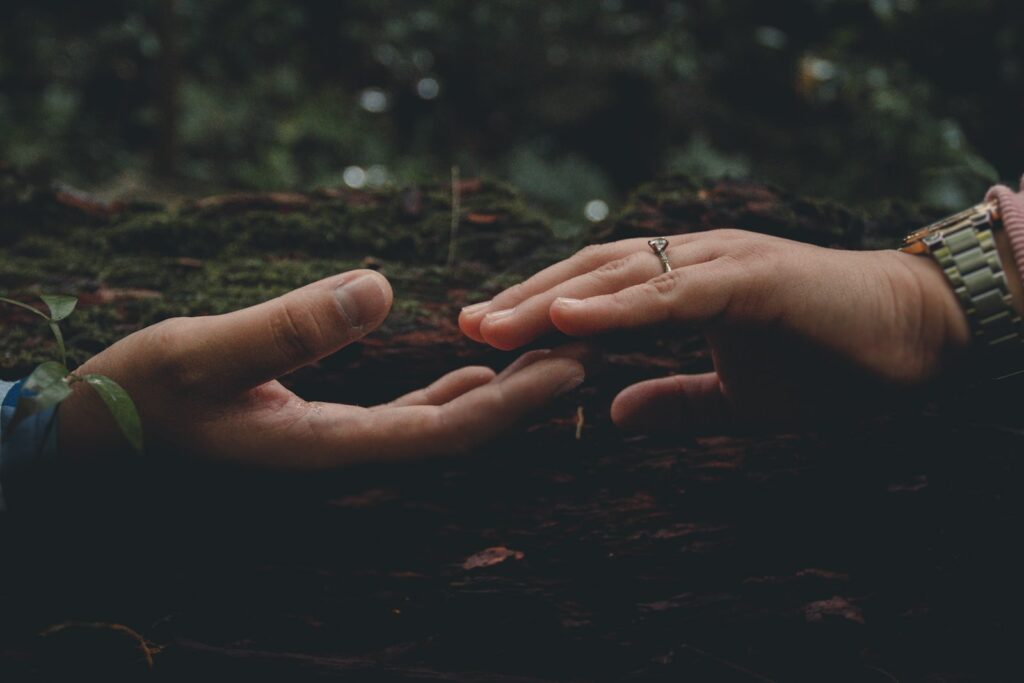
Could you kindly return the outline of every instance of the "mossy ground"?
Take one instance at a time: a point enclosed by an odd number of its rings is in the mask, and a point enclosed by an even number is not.
[[[397,300],[382,333],[407,331],[433,323],[438,315],[454,317],[457,306],[481,300],[571,252],[584,242],[735,226],[834,246],[855,247],[895,245],[896,236],[924,223],[930,214],[915,207],[889,205],[871,213],[802,197],[756,183],[740,181],[699,182],[681,175],[640,186],[619,216],[589,230],[554,230],[551,221],[530,209],[515,190],[501,183],[470,179],[460,183],[461,208],[454,267],[446,266],[451,231],[452,189],[447,183],[369,192],[332,188],[305,194],[222,195],[166,207],[149,204],[111,206],[29,182],[10,169],[0,169],[0,204],[7,214],[0,227],[0,292],[29,302],[38,293],[66,293],[80,297],[80,308],[64,325],[72,363],[79,363],[135,329],[175,316],[219,314],[254,304],[335,273],[364,266],[381,270],[393,284]],[[8,309],[0,312],[0,372],[16,375],[53,354],[49,331],[28,314]]]
[[[47,490],[40,506],[7,521],[0,585],[15,587],[0,597],[0,680],[61,680],[95,670],[100,679],[140,662],[137,638],[109,648],[95,638],[96,626],[123,625],[161,648],[151,673],[161,680],[191,680],[217,671],[230,680],[480,680],[719,680],[746,671],[771,680],[848,680],[890,670],[909,680],[981,679],[1011,660],[1016,642],[1002,626],[1017,618],[1005,597],[1017,584],[1013,538],[1021,518],[1019,401],[1007,401],[1015,421],[996,429],[990,409],[915,414],[822,433],[694,439],[624,438],[611,424],[608,405],[621,387],[670,372],[701,372],[710,363],[698,334],[603,339],[604,362],[582,387],[557,399],[526,428],[512,430],[471,456],[301,476],[149,459],[105,469],[92,463]],[[576,248],[576,240],[558,238],[508,190],[486,184],[466,196],[457,266],[445,267],[450,209],[444,187],[298,198],[238,197],[165,208],[71,209],[40,190],[24,215],[66,216],[32,231],[0,221],[0,291],[28,301],[38,291],[76,293],[83,304],[65,326],[76,362],[133,330],[168,316],[218,313],[248,305],[336,271],[368,264],[381,269],[396,286],[396,308],[381,334],[291,378],[292,388],[311,400],[376,403],[418,386],[463,363],[507,363],[513,353],[484,357],[483,346],[464,341],[452,325],[457,305],[480,299]],[[764,229],[825,244],[880,245],[914,219],[909,213],[859,213],[736,182],[643,187],[623,214],[577,239],[595,240],[732,225]],[[10,377],[53,353],[48,330],[28,313],[0,307],[0,367]],[[467,568],[467,560],[498,546],[522,554],[492,567]]]
[[[80,308],[64,325],[71,361],[78,364],[131,331],[172,316],[218,314],[248,306],[341,271],[369,267],[382,271],[395,287],[396,301],[384,333],[411,329],[432,313],[423,302],[470,303],[511,283],[520,274],[570,252],[574,244],[553,234],[547,221],[531,211],[513,189],[497,183],[468,181],[461,186],[462,206],[454,266],[446,266],[451,222],[451,187],[439,185],[378,192],[330,191],[275,199],[273,195],[216,197],[168,208],[128,207],[101,219],[81,211],[59,209],[60,201],[37,190],[8,193],[7,202],[20,210],[20,221],[4,228],[6,246],[0,247],[0,292],[29,302],[37,293],[66,293],[80,297]],[[29,315],[5,309],[0,334],[0,367],[15,374],[53,354],[49,330]],[[61,220],[48,219],[38,230],[29,229],[26,217],[35,211],[48,216],[63,215]]]

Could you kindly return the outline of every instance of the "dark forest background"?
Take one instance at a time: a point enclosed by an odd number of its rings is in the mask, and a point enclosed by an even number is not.
[[[347,1],[135,0],[81,2],[7,0],[0,23],[0,160],[108,197],[210,193],[233,189],[304,189],[326,185],[374,186],[445,177],[456,163],[465,175],[485,174],[509,181],[552,214],[580,221],[587,203],[597,199],[615,209],[635,185],[664,173],[753,176],[800,192],[857,203],[897,196],[948,209],[968,204],[996,179],[1011,181],[1024,170],[1024,5],[1017,0],[578,0],[543,2],[516,0]]]

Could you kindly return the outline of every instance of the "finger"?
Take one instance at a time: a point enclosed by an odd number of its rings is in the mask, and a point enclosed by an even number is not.
[[[249,444],[248,458],[253,461],[298,468],[319,469],[358,463],[396,461],[435,455],[465,452],[505,430],[555,397],[577,387],[584,379],[583,366],[573,358],[552,355],[531,364],[499,381],[493,381],[472,390],[441,406],[419,405],[376,410],[329,404],[314,404],[301,420],[262,430],[260,438]]]
[[[549,311],[553,325],[564,333],[575,336],[587,336],[622,329],[632,329],[670,322],[696,324],[711,322],[726,313],[733,297],[743,286],[742,274],[733,269],[721,267],[716,260],[661,274],[642,284],[627,288],[611,294],[584,299],[555,299]]]
[[[194,363],[207,369],[207,376],[215,378],[232,388],[251,388],[331,354],[375,329],[387,317],[392,301],[392,291],[386,279],[376,271],[358,270],[325,279],[261,304],[232,313],[199,320],[194,335]]]
[[[380,409],[418,405],[442,405],[467,392],[491,381],[495,378],[495,373],[492,369],[480,366],[471,366],[458,369],[445,375],[427,387],[408,393],[386,404],[373,408]]]
[[[537,361],[551,357],[553,353],[581,360],[586,352],[581,345],[571,345],[554,352],[549,349],[535,350],[522,355],[496,375],[492,369],[481,366],[473,366],[460,369],[447,374],[426,388],[411,392],[391,402],[372,408],[376,410],[414,405],[440,405],[448,402],[469,391],[492,381],[502,381],[512,374]]]
[[[464,308],[459,317],[459,324],[464,334],[477,341],[484,342],[484,338],[480,333],[480,325],[486,315],[493,312],[512,308],[521,302],[548,290],[565,281],[593,270],[607,263],[640,252],[651,253],[646,238],[634,238],[606,244],[588,246],[568,259],[557,263],[539,272],[527,280],[500,293],[490,301],[483,302]],[[750,234],[735,230],[715,230],[667,237],[671,246],[683,246],[705,241],[723,242],[738,239]]]
[[[611,416],[616,425],[629,431],[653,433],[667,432],[712,433],[726,431],[734,424],[734,415],[729,403],[723,392],[718,375],[712,372],[698,375],[682,375],[645,381],[631,386],[622,391],[612,403]]]
[[[521,302],[513,308],[489,313],[480,324],[479,333],[487,343],[499,349],[508,350],[524,345],[554,330],[550,315],[551,304],[558,298],[582,299],[615,292],[644,282],[663,273],[662,266],[657,256],[648,249],[605,263],[595,269],[572,278]],[[721,253],[722,245],[714,241],[704,241],[671,248],[666,252],[672,266],[677,269],[708,261]]]
[[[593,356],[593,349],[585,344],[578,342],[564,345],[556,349],[538,349],[523,354],[499,373],[495,379],[502,380],[530,365],[542,359],[557,357],[571,358],[581,363],[586,367]]]
[[[513,307],[523,300],[540,293],[566,280],[589,271],[606,263],[623,257],[640,249],[641,244],[646,245],[646,241],[641,238],[637,238],[603,245],[592,245],[584,248],[568,259],[557,263],[539,272],[523,282],[503,291],[490,301],[467,307],[460,313],[459,326],[466,335],[477,341],[486,343],[480,331],[480,324],[486,315],[494,311],[505,310]]]

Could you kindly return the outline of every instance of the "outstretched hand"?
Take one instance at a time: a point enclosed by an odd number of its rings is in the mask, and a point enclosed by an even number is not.
[[[262,304],[221,316],[170,319],[128,336],[85,363],[80,372],[107,374],[128,390],[139,410],[148,444],[166,444],[216,459],[293,468],[325,468],[366,461],[380,462],[467,450],[505,429],[552,398],[581,384],[585,372],[571,352],[545,351],[527,353],[499,375],[484,367],[468,367],[449,373],[430,386],[374,408],[304,401],[277,382],[277,378],[334,352],[372,332],[387,317],[393,300],[388,280],[374,271],[354,271],[327,278]],[[62,451],[73,455],[98,452],[121,447],[119,431],[95,396],[79,388],[61,405],[60,438]]]
[[[777,426],[850,410],[864,411],[885,395],[883,388],[919,386],[938,376],[969,342],[968,324],[950,287],[934,261],[893,251],[858,252],[829,249],[739,230],[717,230],[669,237],[668,258],[674,269],[666,274],[644,238],[589,247],[483,303],[465,308],[459,325],[467,336],[501,349],[515,349],[555,330],[576,337],[648,327],[697,329],[704,333],[712,350],[713,373],[674,376],[638,383],[622,391],[611,406],[613,420],[624,427],[643,430],[667,429],[712,432],[738,427]]]

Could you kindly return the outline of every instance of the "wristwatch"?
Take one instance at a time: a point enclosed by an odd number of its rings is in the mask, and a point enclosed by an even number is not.
[[[1024,325],[1014,306],[1004,270],[998,254],[994,233],[1001,228],[997,203],[985,202],[916,231],[905,238],[901,251],[912,254],[930,254],[943,270],[967,317],[982,372],[995,380],[1024,373]]]

